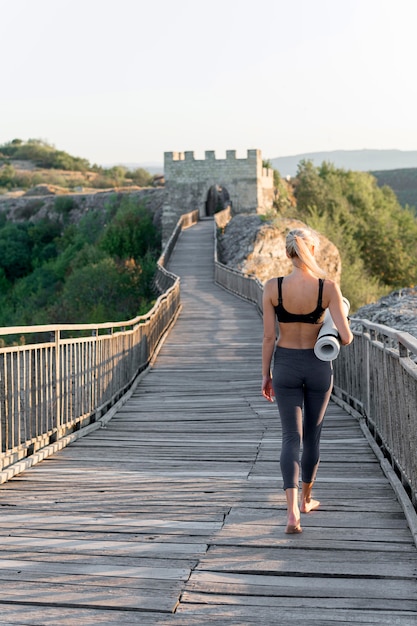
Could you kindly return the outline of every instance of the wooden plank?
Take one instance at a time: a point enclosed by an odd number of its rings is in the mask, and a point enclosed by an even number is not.
[[[390,580],[398,578],[414,580],[417,572],[417,554],[413,551],[403,552],[399,563],[397,554],[383,550],[373,552],[371,562],[363,550],[323,549],[317,548],[311,551],[307,558],[304,545],[297,542],[290,546],[268,547],[256,546],[256,559],[253,558],[255,547],[227,546],[212,546],[205,556],[201,558],[195,571],[213,571],[220,572],[273,574],[279,576],[296,575],[321,576],[357,577],[385,579]]]
[[[181,604],[177,612],[179,618],[183,620],[178,623],[187,625],[208,623],[215,626],[231,626],[242,625],[257,626],[261,624],[267,626],[291,626],[295,623],[302,623],[308,614],[308,623],[317,626],[339,626],[343,624],[365,624],[369,626],[412,626],[415,622],[417,614],[415,611],[401,610],[381,610],[371,602],[371,607],[365,603],[364,609],[347,609],[331,606],[316,609],[300,601],[300,606],[294,606],[294,598],[292,604],[282,606],[279,598],[277,604],[266,605],[267,600],[265,598],[265,605],[252,605],[245,603],[246,597],[240,596],[234,598],[236,604],[226,604],[222,602],[224,595],[215,596],[218,605],[204,604]],[[243,604],[237,604],[243,598]],[[338,604],[342,603],[339,598]]]
[[[162,625],[164,621],[161,612],[125,610],[112,608],[112,610],[80,607],[54,606],[19,603],[0,603],[0,609],[2,617],[2,626],[54,626],[59,624],[67,626],[142,626]],[[170,623],[170,618],[166,623]]]
[[[333,577],[308,576],[304,577],[287,575],[283,576],[263,574],[244,574],[195,571],[187,586],[187,591],[196,590],[207,594],[216,593],[223,593],[243,595],[259,595],[312,598],[318,597],[331,598],[370,598],[384,600],[387,607],[391,599],[396,602],[400,599],[406,601],[415,597],[416,584],[414,580],[405,580],[399,579],[388,581],[383,578],[366,578],[366,586],[363,577]],[[417,609],[416,604],[413,609]]]

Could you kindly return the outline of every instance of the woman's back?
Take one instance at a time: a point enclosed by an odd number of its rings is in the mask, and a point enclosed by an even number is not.
[[[309,272],[296,269],[293,273],[280,280],[271,281],[272,292],[271,297],[279,322],[279,333],[278,346],[297,349],[309,349],[313,348],[323,320],[324,310],[328,306],[327,281],[321,281]]]

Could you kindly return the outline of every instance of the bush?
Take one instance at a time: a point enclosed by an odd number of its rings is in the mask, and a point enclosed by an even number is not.
[[[0,268],[2,268],[8,281],[12,282],[30,273],[32,269],[31,250],[31,243],[26,225],[7,223],[4,227],[0,229]]]
[[[147,293],[146,281],[141,264],[132,260],[121,263],[107,256],[87,265],[81,266],[77,265],[66,281],[59,301],[50,309],[50,319],[57,323],[99,323],[107,321],[121,321],[130,319],[136,316],[144,301],[148,304],[146,299]]]
[[[126,177],[128,178],[136,185],[143,187],[151,186],[153,182],[153,176],[146,170],[142,168],[138,168],[134,170],[127,172]]]
[[[70,196],[62,195],[64,196],[57,196],[54,201],[54,208],[57,213],[61,215],[65,218],[68,217],[69,213],[74,209],[75,205],[74,199]]]
[[[112,222],[108,226],[101,240],[100,245],[109,255],[124,259],[132,258],[137,260],[145,256],[148,251],[156,254],[160,252],[161,239],[157,229],[153,223],[151,213],[142,205],[130,198],[125,198],[122,202],[120,208]]]

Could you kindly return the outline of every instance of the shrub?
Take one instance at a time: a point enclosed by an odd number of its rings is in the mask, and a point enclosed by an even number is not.
[[[68,217],[69,213],[74,209],[75,205],[74,199],[70,196],[62,195],[55,198],[54,204],[54,208],[56,212],[64,217]]]
[[[115,217],[106,230],[100,243],[101,247],[109,254],[124,259],[132,258],[137,260],[142,257],[149,251],[157,253],[160,249],[160,235],[152,220],[152,216],[148,209],[131,198],[126,198],[122,202],[119,210]]]

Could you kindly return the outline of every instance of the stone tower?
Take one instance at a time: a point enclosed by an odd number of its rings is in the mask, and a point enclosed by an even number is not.
[[[234,213],[265,213],[272,207],[273,197],[273,170],[268,168],[263,168],[261,150],[247,150],[247,158],[236,158],[236,150],[227,150],[225,159],[216,159],[214,151],[206,151],[204,160],[195,159],[194,152],[164,152],[164,171],[167,200],[163,210],[163,240],[167,240],[181,214],[198,209],[201,217],[212,215],[218,210],[230,205]]]

